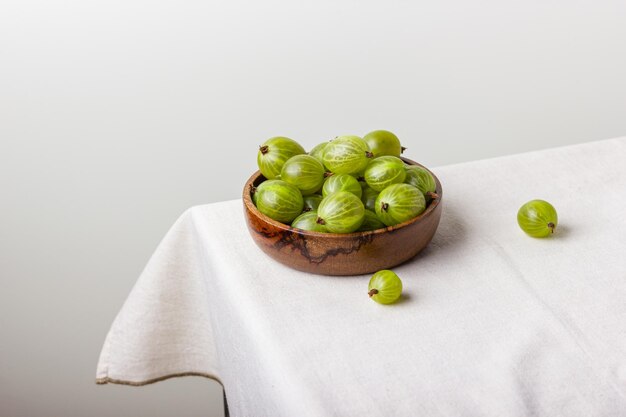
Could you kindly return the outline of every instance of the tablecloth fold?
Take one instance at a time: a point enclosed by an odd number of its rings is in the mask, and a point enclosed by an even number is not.
[[[96,379],[97,383],[118,383],[130,385],[143,385],[176,376],[193,375],[205,376],[219,381],[217,362],[209,309],[206,304],[211,298],[206,288],[204,265],[204,258],[192,217],[192,209],[188,209],[176,222],[168,232],[149,261],[117,317],[106,339],[100,356]]]

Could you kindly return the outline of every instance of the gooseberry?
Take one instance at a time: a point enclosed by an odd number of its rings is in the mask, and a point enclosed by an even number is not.
[[[402,282],[395,272],[388,270],[382,270],[375,273],[370,279],[368,287],[368,293],[369,297],[378,303],[383,304],[391,304],[398,300],[402,292]]]
[[[318,208],[318,223],[326,226],[329,232],[334,233],[350,233],[356,231],[361,225],[364,220],[365,210],[363,204],[360,199],[350,192],[344,191],[331,194],[323,199]]]
[[[524,204],[519,210],[517,216],[518,223],[521,229],[530,236],[539,238],[551,235],[557,227],[558,221],[557,213],[555,209],[549,202],[542,200],[533,200]]]
[[[305,153],[304,148],[294,140],[284,137],[273,137],[264,142],[260,147],[257,156],[257,162],[259,169],[265,178],[270,179],[275,179],[280,173],[285,162],[293,156]]]
[[[322,142],[315,146],[309,153],[309,154],[317,159],[323,164],[323,157],[324,151],[329,142]]]
[[[365,169],[369,161],[372,156],[366,143],[359,136],[340,136],[328,143],[325,148],[323,154],[323,163],[330,171],[336,174],[348,174],[357,175]]]
[[[363,138],[365,142],[366,142],[375,158],[386,155],[399,157],[403,150],[403,149],[397,136],[391,132],[384,130],[377,130],[366,134]]]
[[[433,198],[437,198],[436,191],[436,183],[433,176],[431,175],[429,171],[422,167],[415,165],[406,165],[406,177],[404,182],[414,186],[420,190],[428,201]]]
[[[369,187],[377,191],[381,191],[390,185],[404,182],[406,175],[406,170],[404,162],[396,156],[381,156],[371,161],[366,168],[364,177]]]
[[[301,191],[303,195],[310,195],[320,190],[324,181],[325,170],[321,162],[312,156],[303,154],[294,156],[287,160],[284,164],[281,171],[281,179],[295,186]]]
[[[337,175],[333,175],[327,178],[324,183],[322,190],[322,193],[324,197],[337,192],[342,191],[347,191],[352,193],[361,199],[362,192],[362,188],[357,179],[351,175],[345,174],[339,174]]]
[[[303,210],[305,212],[312,211],[316,211],[323,198],[320,194],[314,194],[312,195],[303,196],[303,199],[304,203]]]
[[[368,186],[364,186],[362,194],[361,199],[364,205],[367,210],[375,211],[375,207],[376,199],[378,196],[379,192],[375,190]]]
[[[318,215],[316,211],[309,211],[303,213],[293,220],[291,227],[309,231],[325,233],[327,232],[326,226],[321,224],[317,222]]]
[[[375,212],[366,209],[365,212],[364,220],[358,231],[370,231],[380,229],[386,227],[384,223],[379,219]]]
[[[303,198],[298,188],[282,180],[268,180],[263,183],[263,187],[257,188],[256,195],[256,205],[260,212],[277,221],[288,224],[302,213],[303,205]]]
[[[425,199],[422,193],[415,187],[405,183],[401,184],[395,184],[388,187],[381,191],[376,201],[375,209],[376,213],[382,222],[388,226],[392,226],[404,222],[417,216],[425,210]]]

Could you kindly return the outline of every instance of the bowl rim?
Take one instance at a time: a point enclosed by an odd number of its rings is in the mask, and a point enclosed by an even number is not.
[[[413,165],[421,167],[425,169],[432,175],[435,180],[438,198],[433,200],[420,215],[399,224],[369,231],[365,231],[349,233],[328,233],[309,231],[297,228],[291,226],[275,220],[261,213],[253,202],[250,191],[255,181],[262,176],[259,170],[254,172],[245,183],[242,196],[244,204],[247,210],[265,222],[273,226],[282,230],[305,236],[333,239],[341,239],[389,233],[402,229],[431,215],[441,203],[443,195],[442,187],[440,182],[436,175],[428,168],[410,159],[403,157],[399,158],[408,165]]]

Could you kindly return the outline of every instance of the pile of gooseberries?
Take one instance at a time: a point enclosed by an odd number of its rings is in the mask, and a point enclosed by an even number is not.
[[[428,170],[416,165],[408,165],[399,157],[404,149],[396,135],[386,130],[376,130],[362,137],[351,135],[339,136],[330,141],[318,144],[308,153],[294,140],[284,137],[272,137],[260,146],[257,157],[257,164],[265,180],[251,190],[253,202],[260,212],[273,219],[298,229],[324,233],[347,233],[371,231],[403,223],[421,214],[432,200],[437,198],[435,180]]]

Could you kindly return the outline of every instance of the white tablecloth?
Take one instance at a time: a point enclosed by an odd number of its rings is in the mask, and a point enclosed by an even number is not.
[[[246,231],[241,200],[194,207],[185,212],[168,232],[136,284],[108,333],[97,369],[97,381],[140,384],[179,374],[197,374],[212,377],[224,385],[232,417],[247,416],[382,416],[626,416],[626,138],[622,138],[450,166],[434,169],[444,188],[444,212],[438,232],[427,249],[410,262],[394,269],[403,280],[405,297],[397,304],[383,307],[367,297],[368,276],[340,277],[317,276],[292,270],[272,260],[257,248]],[[537,198],[549,200],[559,212],[559,227],[552,238],[534,239],[527,236],[517,226],[516,212],[524,202]]]

